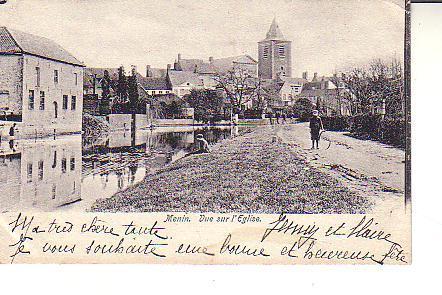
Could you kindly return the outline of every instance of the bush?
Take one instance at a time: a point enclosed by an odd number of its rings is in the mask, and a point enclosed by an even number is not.
[[[312,113],[313,108],[313,104],[308,99],[304,98],[301,98],[296,101],[295,102],[293,106],[293,112],[294,116],[298,118],[298,121],[304,122],[309,121],[310,118]]]
[[[405,148],[406,138],[405,125],[406,127],[405,121],[403,117],[386,117],[382,119],[381,115],[365,114],[367,115],[359,115],[351,117],[342,116],[330,117],[322,117],[323,125],[326,130],[339,131],[349,131],[353,137],[368,140],[374,140],[401,148]]]
[[[334,116],[332,117],[321,117],[323,124],[323,125],[326,130],[339,131],[348,131],[350,128],[351,121],[351,117],[343,116]]]
[[[401,148],[405,148],[406,141],[405,122],[404,117],[385,117],[384,119],[379,115],[361,115],[353,117],[350,132],[354,135],[359,138],[374,140]]]
[[[240,114],[239,113],[239,118],[242,119],[261,119],[262,117],[262,110],[255,110],[249,109],[251,110],[246,110]]]
[[[406,127],[406,123],[404,118],[385,118],[381,126],[381,141],[385,143],[405,149],[406,143],[406,133],[405,129]]]
[[[380,140],[381,115],[363,114],[365,115],[359,115],[352,117],[352,122],[350,132],[358,137],[365,139]]]

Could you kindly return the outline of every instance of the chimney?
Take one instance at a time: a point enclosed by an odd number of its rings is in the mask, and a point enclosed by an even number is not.
[[[181,59],[181,53],[178,53],[178,63]]]
[[[151,67],[152,66],[148,65],[146,67],[146,77],[151,77],[152,75],[151,71]]]
[[[210,56],[209,59],[209,63],[212,64],[214,60],[213,56]]]
[[[171,68],[171,64],[167,64],[167,72],[169,72]]]
[[[136,74],[137,73],[137,69],[136,65],[131,65],[131,71],[132,75],[134,72]]]
[[[194,73],[198,73],[198,67],[196,64],[194,67]]]
[[[308,72],[306,71],[302,73],[302,78],[306,80],[308,80]]]
[[[313,81],[317,81],[318,75],[317,71],[316,73],[315,71],[314,76],[312,80]]]

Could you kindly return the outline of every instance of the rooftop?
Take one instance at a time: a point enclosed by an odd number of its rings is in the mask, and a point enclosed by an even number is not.
[[[0,53],[7,54],[11,54],[24,53],[44,58],[78,66],[84,66],[84,64],[55,42],[49,39],[20,31],[11,29],[4,27],[0,27]]]
[[[146,90],[171,90],[171,88],[168,82],[166,77],[162,78],[150,77],[139,77],[138,79],[138,83]]]

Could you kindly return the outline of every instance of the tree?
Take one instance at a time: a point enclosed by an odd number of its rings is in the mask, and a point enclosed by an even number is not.
[[[194,115],[196,120],[200,120],[204,122],[207,122],[213,118],[213,117],[222,113],[224,104],[224,98],[219,92],[212,90],[205,89],[203,90],[192,89],[190,93],[184,97],[185,101],[187,102],[190,107],[194,108]]]
[[[127,102],[128,92],[128,85],[126,76],[125,71],[123,66],[120,66],[118,70],[117,92],[117,93],[120,103]]]
[[[395,59],[389,64],[382,60],[377,59],[372,61],[368,67],[363,67],[355,68],[347,72],[342,74],[342,80],[348,91],[344,97],[350,105],[352,115],[373,113],[376,110],[385,107],[386,114],[390,116],[403,116],[404,90],[404,82],[401,62]]]
[[[225,93],[230,103],[233,113],[238,114],[241,110],[243,105],[248,102],[253,100],[254,96],[257,94],[256,89],[255,78],[251,76],[249,72],[244,69],[240,68],[236,68],[228,71],[225,73],[218,73],[214,76],[214,80],[218,83],[218,88],[222,89]]]
[[[309,99],[305,98],[298,98],[300,99],[296,100],[293,106],[293,111],[294,115],[298,117],[300,121],[307,121],[310,117],[313,109],[313,105],[311,101]]]
[[[140,107],[141,102],[139,101],[139,97],[137,81],[136,73],[135,69],[132,69],[131,74],[128,79],[127,86],[128,97],[129,103],[129,108],[131,113],[137,113]]]
[[[104,74],[102,79],[101,81],[102,95],[102,99],[107,99],[110,97],[111,83],[112,85],[111,80],[108,70],[104,70]]]

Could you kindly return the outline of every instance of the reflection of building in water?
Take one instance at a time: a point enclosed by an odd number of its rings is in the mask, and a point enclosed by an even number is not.
[[[46,210],[50,210],[62,205],[68,204],[77,201],[81,199],[81,138],[78,136],[71,136],[54,140],[48,139],[36,142],[20,141],[18,145],[18,151],[14,154],[6,154],[0,155],[0,193],[0,202],[2,210],[41,209]]]

